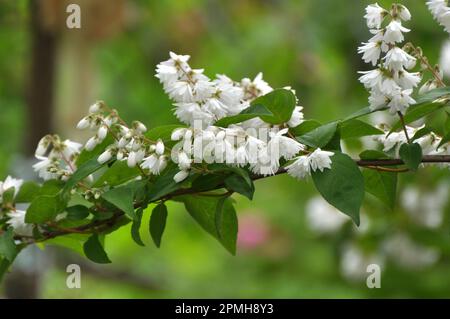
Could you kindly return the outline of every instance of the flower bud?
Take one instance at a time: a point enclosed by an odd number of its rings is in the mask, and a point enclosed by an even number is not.
[[[138,121],[134,121],[133,123],[133,127],[138,133],[142,133],[141,134],[146,132],[147,130],[146,126],[142,123]]]
[[[97,101],[97,102],[90,106],[89,111],[89,113],[97,113],[102,110],[104,106],[104,102],[102,101]]]
[[[101,164],[103,164],[109,161],[112,157],[112,153],[110,149],[109,149],[104,152],[98,157],[98,162]]]
[[[186,130],[185,128],[178,128],[174,130],[171,135],[171,140],[173,141],[177,141],[181,139],[185,134]]]
[[[178,183],[186,179],[189,175],[189,171],[183,170],[179,171],[174,177],[174,181],[177,183]]]
[[[96,146],[98,143],[97,137],[95,136],[93,137],[92,137],[87,141],[85,145],[85,149],[88,151],[92,151]]]
[[[99,140],[104,140],[108,132],[108,129],[106,125],[102,125],[98,130],[97,135]]]
[[[90,125],[90,121],[88,117],[85,117],[79,121],[77,125],[77,129],[82,130],[83,130],[89,127]]]
[[[156,146],[155,150],[156,154],[161,155],[164,153],[165,148],[164,143],[160,140],[158,140]]]

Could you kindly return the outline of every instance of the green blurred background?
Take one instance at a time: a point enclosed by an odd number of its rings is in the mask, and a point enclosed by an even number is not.
[[[370,37],[363,18],[364,8],[371,1],[337,0],[228,0],[188,0],[184,1],[104,0],[65,1],[61,0],[0,0],[0,175],[31,176],[25,168],[33,162],[27,158],[40,136],[50,131],[81,142],[86,136],[74,130],[76,123],[95,99],[101,99],[119,110],[126,120],[139,119],[149,127],[176,122],[170,101],[154,76],[156,63],[167,59],[169,51],[191,55],[191,66],[205,69],[207,75],[226,74],[235,80],[255,76],[260,70],[272,87],[292,86],[296,91],[306,116],[323,122],[345,116],[366,105],[368,94],[358,82],[357,70],[368,70],[356,52],[358,44]],[[161,249],[154,248],[144,225],[142,231],[148,247],[138,247],[130,237],[130,225],[107,237],[106,248],[113,264],[106,266],[96,266],[60,249],[31,250],[16,266],[17,271],[34,282],[29,293],[33,296],[48,298],[222,298],[261,297],[272,298],[450,297],[450,209],[448,201],[448,170],[428,168],[415,175],[403,175],[400,180],[401,188],[411,190],[404,196],[399,193],[399,206],[392,213],[367,194],[364,209],[367,225],[360,231],[348,222],[332,232],[319,232],[310,222],[314,210],[331,209],[322,203],[318,208],[309,201],[317,195],[311,181],[298,182],[287,176],[280,176],[257,182],[257,192],[253,202],[236,195],[240,226],[238,255],[232,257],[211,237],[201,230],[178,204],[170,204],[168,222]],[[406,38],[421,46],[432,61],[438,61],[442,44],[449,37],[433,20],[423,1],[412,0],[401,2],[409,7],[414,19],[405,25],[413,30]],[[382,289],[367,289],[365,266],[371,255],[382,264]],[[82,289],[67,289],[65,266],[71,262],[82,264]],[[69,30],[65,25],[67,3],[81,4],[82,28]],[[416,216],[432,211],[440,216],[441,222],[431,226]],[[390,246],[385,242],[399,234],[415,243],[413,247],[400,240]],[[347,148],[356,152],[362,145],[357,141],[349,141]],[[430,208],[437,200],[433,195],[440,188],[441,206]],[[7,285],[18,286],[21,277],[12,275]],[[11,296],[11,288],[3,287],[3,296]],[[351,252],[347,247],[358,247],[359,257]],[[390,1],[377,1],[388,8]],[[400,253],[388,253],[392,246]]]

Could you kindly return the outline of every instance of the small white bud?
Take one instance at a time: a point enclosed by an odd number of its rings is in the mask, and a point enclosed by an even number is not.
[[[159,168],[159,172],[162,172],[167,166],[167,160],[165,156],[160,156],[158,160]]]
[[[49,137],[48,135],[44,137],[39,141],[35,154],[37,156],[44,156],[48,148],[50,143],[49,142]]]
[[[101,164],[103,164],[110,160],[112,158],[112,154],[111,150],[107,150],[101,154],[98,158],[98,162]]]
[[[185,134],[186,130],[185,128],[178,128],[174,130],[171,135],[171,140],[173,141],[177,141],[181,139]]]
[[[108,132],[108,129],[106,125],[102,125],[98,130],[97,135],[99,140],[104,140]]]
[[[117,153],[116,157],[118,161],[119,159],[119,161],[122,160],[124,158],[124,154],[123,151],[119,150]]]
[[[97,137],[95,136],[93,137],[92,137],[86,142],[85,147],[86,150],[91,151],[97,146],[98,142]]]
[[[191,161],[185,152],[180,152],[178,156],[178,167],[179,165],[180,169],[185,170],[189,169],[191,165]]]
[[[133,151],[129,153],[127,161],[127,165],[131,168],[136,166],[136,153]]]
[[[123,148],[127,145],[129,144],[130,140],[131,139],[127,138],[125,136],[123,137],[119,140],[118,145],[119,148]]]
[[[136,122],[133,122],[133,126],[135,130],[139,133],[141,133],[141,134],[146,132],[147,130],[146,126],[142,123],[138,121],[134,121]]]
[[[89,113],[97,113],[103,108],[104,104],[105,103],[101,101],[97,101],[97,102],[90,106],[89,111]]]
[[[165,148],[164,143],[160,140],[158,140],[156,146],[155,150],[156,154],[161,155],[164,153]]]
[[[177,183],[178,183],[186,179],[189,175],[189,171],[183,170],[179,171],[174,177],[174,181]]]
[[[83,130],[89,127],[90,125],[90,121],[88,117],[85,117],[79,121],[77,125],[77,129],[82,130]]]

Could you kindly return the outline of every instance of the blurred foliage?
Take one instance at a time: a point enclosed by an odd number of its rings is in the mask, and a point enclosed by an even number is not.
[[[362,17],[367,1],[304,0],[300,1],[266,0],[235,0],[231,1],[209,0],[162,1],[130,0],[126,3],[128,22],[121,32],[90,46],[96,68],[96,96],[117,108],[126,120],[139,119],[150,126],[177,123],[171,111],[171,104],[154,75],[155,64],[167,58],[168,51],[192,55],[192,66],[206,69],[206,74],[224,73],[236,80],[245,77],[253,77],[260,71],[264,71],[264,78],[274,87],[292,86],[296,90],[307,117],[325,121],[345,116],[366,105],[367,93],[357,80],[357,71],[367,69],[356,52],[357,46],[368,38],[369,34]],[[382,278],[382,289],[368,290],[364,282],[349,282],[341,276],[339,265],[339,246],[350,236],[348,231],[328,238],[317,235],[307,227],[304,213],[306,201],[315,194],[312,183],[300,183],[286,176],[282,176],[258,182],[254,202],[236,196],[241,223],[246,218],[257,218],[269,227],[269,239],[256,248],[239,250],[236,257],[231,256],[192,222],[180,204],[169,205],[169,216],[165,237],[160,250],[152,247],[146,227],[141,230],[148,247],[143,248],[134,244],[129,235],[130,225],[107,238],[106,247],[114,265],[105,267],[119,268],[150,278],[161,286],[161,290],[151,291],[137,288],[132,285],[98,278],[83,273],[82,290],[68,290],[65,285],[65,272],[57,267],[46,273],[43,282],[43,297],[74,298],[129,297],[336,297],[448,297],[450,293],[449,250],[433,267],[414,272],[388,264]],[[27,79],[30,53],[28,0],[8,1],[0,1],[0,128],[0,176],[6,176],[13,165],[12,160],[22,149],[23,132],[27,130],[25,111]],[[406,38],[421,46],[432,61],[437,61],[442,42],[449,36],[433,20],[422,1],[409,0],[401,2],[409,7],[414,19],[406,25],[413,30]],[[365,242],[395,229],[389,228],[404,218],[401,209],[391,214],[367,196],[367,213],[383,220]],[[425,189],[443,177],[441,173],[428,169],[416,175],[402,177],[402,185],[419,180]],[[449,226],[442,228],[442,238],[448,241]],[[379,4],[388,6],[391,2],[383,0]]]

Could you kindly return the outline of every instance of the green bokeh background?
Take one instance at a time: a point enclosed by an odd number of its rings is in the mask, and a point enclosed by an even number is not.
[[[356,52],[359,43],[368,39],[369,34],[362,17],[367,1],[341,0],[268,0],[264,1],[250,0],[131,1],[125,1],[130,21],[111,36],[90,43],[87,49],[92,58],[93,88],[90,94],[116,107],[126,120],[139,119],[149,127],[176,122],[171,104],[154,75],[155,64],[166,59],[170,50],[182,54],[190,54],[192,67],[204,68],[208,76],[223,73],[234,79],[253,77],[260,71],[264,71],[264,78],[274,87],[292,86],[297,92],[306,116],[323,122],[345,116],[367,104],[367,93],[357,79],[357,71],[367,69]],[[61,267],[49,267],[43,275],[40,296],[48,298],[185,298],[246,297],[287,298],[450,297],[450,262],[448,249],[444,250],[439,262],[431,267],[413,272],[388,264],[383,271],[381,289],[368,289],[364,282],[351,282],[342,277],[339,268],[339,246],[354,226],[349,226],[342,233],[326,237],[317,235],[307,227],[304,213],[306,201],[316,193],[311,181],[297,182],[285,175],[257,182],[257,191],[253,202],[236,195],[238,216],[259,216],[270,228],[270,239],[259,248],[251,250],[240,249],[236,257],[231,256],[212,238],[200,229],[178,203],[170,204],[168,222],[161,249],[154,248],[144,225],[142,231],[147,247],[136,246],[130,237],[130,225],[107,237],[106,247],[113,265],[97,266],[100,271],[119,270],[149,279],[157,284],[157,289],[145,289],[117,278],[102,279],[91,273],[82,274],[82,289],[66,289],[66,270]],[[27,130],[25,100],[26,83],[30,58],[29,1],[0,1],[0,178],[14,170],[15,160],[23,151],[23,140]],[[58,62],[57,83],[55,88],[57,133],[76,140],[67,126],[75,126],[78,119],[65,116],[69,108],[80,102],[72,91],[76,76],[70,57],[71,31],[84,38],[83,31],[65,30],[62,35],[69,49],[61,49]],[[408,40],[420,45],[432,61],[437,61],[442,43],[448,36],[433,20],[423,1],[402,1],[410,10],[414,19],[406,25],[414,31],[407,35]],[[383,234],[389,233],[390,221],[403,214],[401,210],[391,213],[368,197],[365,208],[382,221]],[[448,178],[450,174],[427,169],[417,175],[402,177],[402,184],[421,180],[425,189],[437,180]],[[439,240],[450,240],[447,225],[437,231],[442,235]],[[365,241],[376,243],[378,237],[372,234]],[[80,117],[89,105],[79,105]],[[389,6],[389,1],[377,1],[382,5]]]

